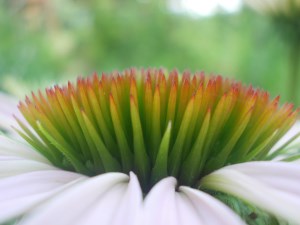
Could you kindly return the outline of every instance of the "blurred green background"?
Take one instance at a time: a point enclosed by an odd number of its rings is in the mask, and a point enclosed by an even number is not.
[[[238,12],[232,13],[225,12],[220,8],[214,15],[204,17],[192,15],[188,13],[179,13],[171,10],[170,1],[160,0],[47,0],[0,0],[0,90],[22,96],[24,92],[64,81],[80,75],[88,75],[94,72],[109,71],[116,69],[121,70],[130,66],[141,67],[164,67],[168,69],[177,68],[181,70],[188,69],[192,71],[204,70],[208,73],[221,74],[225,76],[234,77],[246,83],[269,90],[273,97],[280,94],[285,101],[292,101],[300,104],[300,96],[289,97],[289,80],[288,51],[279,34],[274,28],[268,18],[258,14],[244,6]]]

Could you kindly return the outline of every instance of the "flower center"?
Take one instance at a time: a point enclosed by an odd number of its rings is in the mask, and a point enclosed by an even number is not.
[[[167,176],[175,176],[180,184],[195,186],[201,177],[225,165],[247,161],[264,159],[273,145],[295,122],[298,112],[293,110],[293,105],[289,104],[278,107],[279,97],[271,100],[268,93],[219,76],[205,76],[203,72],[191,75],[188,71],[179,76],[177,71],[167,72],[155,69],[141,70],[130,69],[120,73],[116,72],[78,79],[76,84],[69,83],[65,86],[46,89],[45,94],[40,91],[19,104],[19,108],[30,126],[17,119],[21,128],[18,131],[20,135],[57,167],[93,176],[98,174],[115,171],[124,172],[134,171],[137,175],[145,192],[161,179]]]

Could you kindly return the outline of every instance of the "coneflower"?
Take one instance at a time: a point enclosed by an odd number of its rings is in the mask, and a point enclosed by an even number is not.
[[[9,172],[5,168],[3,173],[6,178],[0,178],[0,190],[3,195],[0,205],[0,222],[15,218],[21,218],[18,224],[178,224],[274,224],[281,220],[300,224],[300,216],[298,212],[300,207],[300,165],[290,162],[280,162],[270,161],[279,156],[282,161],[291,161],[300,158],[300,153],[283,155],[282,148],[270,151],[274,145],[293,125],[298,117],[299,109],[295,110],[292,104],[279,105],[279,97],[271,99],[267,92],[220,76],[207,76],[203,73],[195,73],[185,72],[181,75],[175,70],[169,73],[161,69],[152,69],[142,70],[130,69],[125,71],[92,76],[87,78],[78,78],[76,83],[69,82],[66,86],[58,86],[34,93],[18,106],[26,121],[16,117],[19,127],[15,130],[32,146],[32,150],[21,143],[16,143],[3,137],[0,141],[0,148],[5,156],[0,160],[10,168],[18,165],[16,157],[25,169],[5,176]],[[15,150],[10,155],[8,143],[23,150]],[[22,181],[28,184],[24,191]],[[237,214],[236,216],[226,205],[233,209]],[[11,184],[18,185],[11,190]],[[35,193],[35,182],[38,188]],[[19,183],[14,182],[15,176]]]

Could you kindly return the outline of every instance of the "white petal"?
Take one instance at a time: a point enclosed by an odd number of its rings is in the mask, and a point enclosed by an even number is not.
[[[119,183],[114,186],[104,194],[98,198],[96,202],[85,210],[89,212],[84,214],[74,225],[81,225],[85,224],[94,225],[98,225],[100,220],[102,225],[132,225],[137,224],[137,217],[140,213],[142,202],[142,194],[140,186],[136,176],[131,172],[129,183]]]
[[[30,210],[37,205],[50,197],[54,194],[63,189],[67,186],[79,180],[83,179],[83,176],[78,174],[64,171],[54,170],[52,171],[37,171],[28,173],[6,178],[0,179],[0,223],[12,218],[20,215]]]
[[[196,207],[192,204],[190,200],[186,195],[182,194],[176,194],[175,197],[175,204],[177,204],[178,214],[178,219],[180,222],[180,224],[200,224],[198,225],[204,224],[204,218],[202,218],[200,214],[197,211]],[[183,190],[181,186],[180,190],[184,192],[184,188]]]
[[[50,164],[48,160],[43,156],[27,144],[23,142],[9,138],[3,135],[0,135],[0,156],[12,156],[22,158],[29,159],[45,163]]]
[[[212,224],[237,225],[244,224],[244,222],[230,210],[227,206],[210,196],[198,190],[186,187],[180,187],[179,192],[175,192],[176,182],[175,178],[165,178],[155,185],[146,198],[144,208],[144,221],[140,224],[153,225],[151,224],[159,225],[163,225],[167,224],[174,225],[193,224],[202,225]]]
[[[294,163],[274,162],[250,162],[226,167],[214,172],[202,179],[202,185],[207,188],[224,192],[240,198],[256,206],[284,219],[293,223],[300,224],[300,215],[299,211],[300,207],[300,195],[299,191],[300,183],[300,166]]]
[[[276,149],[284,144],[290,139],[300,132],[300,121],[296,121],[296,122],[280,140],[276,143],[272,149]],[[300,137],[296,139],[293,143],[298,141],[298,142],[300,141]]]
[[[203,224],[237,225],[241,224],[245,224],[240,217],[239,217],[230,209],[222,203],[211,196],[201,191],[187,187],[181,187],[180,190],[185,194],[186,194],[189,199],[193,204],[197,211],[201,216],[202,219],[203,217],[204,222]]]
[[[130,180],[125,194],[123,198],[122,202],[120,202],[118,207],[118,211],[115,216],[113,222],[110,224],[119,225],[119,224],[126,225],[132,225],[137,224],[137,215],[140,215],[142,206],[143,196],[141,188],[138,180],[135,174],[131,172],[130,175]]]
[[[107,192],[113,198],[115,197],[111,194],[118,194],[116,195],[124,194],[124,186],[128,181],[128,176],[120,173],[108,173],[106,174],[100,175],[89,179],[66,190],[52,199],[50,200],[23,220],[21,224],[36,225],[54,225],[52,224],[58,225],[75,224],[79,219],[83,218],[87,215],[89,215],[91,208],[95,203],[102,202],[101,199],[106,197]],[[98,212],[98,218],[97,223],[99,223],[99,217],[105,216],[106,211],[102,212]],[[110,206],[110,198],[103,201]],[[87,224],[84,220],[81,224]],[[112,202],[116,200],[112,198]]]
[[[271,153],[280,148],[285,144],[292,138],[299,134],[300,130],[300,120],[298,120],[291,128],[272,148],[270,152]],[[285,149],[288,148],[288,153],[292,154],[297,153],[299,152],[300,138],[300,136],[297,137],[299,138],[297,138],[290,143]],[[288,156],[286,155],[280,155],[276,157],[275,158],[274,160],[278,161],[283,160],[281,159]]]
[[[78,217],[78,221],[72,221],[72,224],[77,225],[89,224],[90,225],[98,225],[100,220],[101,221],[101,225],[108,225],[112,224],[112,222],[116,214],[118,207],[118,205],[121,201],[123,197],[126,192],[126,186],[128,186],[124,183],[118,183],[113,186],[95,200],[94,199],[94,204],[91,204],[84,209],[82,211],[82,216]]]
[[[250,176],[269,186],[279,190],[298,195],[300,198],[300,167],[298,164],[286,162],[275,162],[270,161],[266,162],[251,162],[233,165],[226,167],[232,169],[233,169],[249,176]]]
[[[176,178],[170,177],[162,180],[154,186],[147,196],[145,200],[144,211],[144,220],[142,224],[151,225],[155,224],[156,225],[170,224],[175,225],[179,224],[177,204],[175,202],[175,196]]]
[[[36,161],[25,159],[16,158],[7,156],[0,156],[0,178],[17,175],[20,174],[34,171],[49,170],[56,170],[57,168],[48,164]]]

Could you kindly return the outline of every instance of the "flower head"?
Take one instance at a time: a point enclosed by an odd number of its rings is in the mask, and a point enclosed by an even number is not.
[[[292,103],[279,106],[279,96],[271,100],[267,92],[218,76],[207,76],[203,73],[195,73],[185,72],[181,75],[175,70],[169,73],[161,69],[152,69],[142,70],[130,69],[120,73],[116,72],[84,78],[78,78],[76,83],[69,82],[67,86],[58,86],[34,93],[18,105],[26,121],[16,117],[19,127],[14,129],[33,147],[0,136],[0,162],[4,165],[0,170],[0,193],[8,193],[0,198],[0,223],[12,218],[22,217],[20,224],[67,224],[118,224],[221,224],[240,225],[245,223],[225,205],[217,200],[221,200],[240,215],[243,220],[250,224],[269,223],[282,219],[295,223],[299,222],[300,193],[294,186],[300,185],[300,164],[284,162],[265,162],[278,156],[287,161],[299,158],[299,152],[282,155],[282,149],[270,151],[274,145],[289,129],[295,123],[300,109],[294,111]],[[59,221],[55,220],[60,212],[66,208],[70,209],[62,215]],[[285,205],[285,210],[281,210],[280,204]]]
[[[76,84],[69,83],[65,86],[46,89],[45,93],[32,94],[31,98],[26,97],[25,103],[21,102],[19,108],[27,121],[36,133],[34,133],[21,122],[22,131],[19,132],[33,147],[51,161],[54,166],[92,176],[108,172],[126,172],[132,171],[137,174],[144,188],[148,189],[163,177],[172,176],[176,177],[180,184],[195,186],[201,177],[228,164],[232,164],[255,160],[264,160],[271,148],[295,122],[298,112],[293,110],[293,105],[289,104],[278,107],[279,97],[271,100],[268,93],[219,76],[206,76],[202,73],[191,74],[187,71],[180,78],[177,71],[173,71],[168,74],[162,70],[151,69],[138,71],[133,68],[122,73],[116,72],[109,75],[104,74],[100,77],[96,75],[86,78],[78,78]]]

